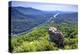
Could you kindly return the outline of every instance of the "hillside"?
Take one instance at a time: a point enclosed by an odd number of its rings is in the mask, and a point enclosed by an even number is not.
[[[34,27],[45,22],[47,20],[48,20],[51,15],[45,15],[45,14],[42,14],[42,12],[38,10],[32,9],[32,8],[30,9],[30,8],[26,8],[26,11],[25,11],[26,12],[26,14],[24,14],[24,11],[22,11],[22,10],[25,10],[25,8],[22,8],[22,7],[13,7],[13,8],[11,8],[11,25],[12,27],[11,27],[12,29],[11,29],[12,30],[11,33],[13,33],[13,34],[18,34],[18,33],[21,33],[24,32],[26,30],[26,31],[33,28]],[[27,9],[29,9],[28,11]],[[21,10],[21,11],[20,10]],[[24,28],[23,28],[24,27]]]
[[[14,37],[12,35],[11,45],[12,43],[11,48],[12,52],[28,52],[41,51],[45,51],[56,50],[60,49],[56,46],[56,44],[49,41],[49,36],[48,31],[49,25],[43,25],[45,26],[38,27],[32,30],[31,32],[27,33]],[[76,25],[66,24],[68,23],[64,24],[65,23],[61,24],[59,28],[57,28],[61,30],[59,31],[62,31],[64,35],[65,45],[64,49],[76,49],[78,44],[77,41],[78,41],[77,36],[77,26]],[[55,25],[55,27],[59,25],[55,24],[53,24],[54,27]]]
[[[54,23],[58,23],[56,24],[63,23],[69,21],[73,23],[77,23],[77,19],[78,21],[77,17],[77,13],[75,12],[71,12],[67,13],[69,12],[54,11],[49,11],[51,12],[47,11],[43,11],[28,7],[27,8],[23,7],[9,7],[11,10],[11,34],[13,35],[17,34],[15,35],[20,34],[24,32],[27,32],[33,28],[38,26],[42,24],[45,24],[45,21],[47,23],[51,23],[49,22],[54,21]],[[55,18],[54,19],[54,14],[55,16],[58,12],[60,14]],[[51,20],[51,18],[52,18],[52,19]]]

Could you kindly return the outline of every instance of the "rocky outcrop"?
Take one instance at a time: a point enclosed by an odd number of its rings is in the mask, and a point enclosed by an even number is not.
[[[60,48],[64,48],[64,37],[62,33],[63,32],[58,31],[57,28],[53,27],[50,27],[48,33],[49,33],[49,37],[50,41],[56,43],[56,45]]]

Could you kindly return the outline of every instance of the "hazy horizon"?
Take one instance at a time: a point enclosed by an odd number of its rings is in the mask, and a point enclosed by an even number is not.
[[[11,6],[16,7],[20,7],[18,6],[25,7],[29,7],[34,8],[39,10],[48,11],[57,11],[55,10],[60,11],[73,12],[78,12],[78,6],[76,5],[68,5],[64,4],[66,5],[62,4],[56,4],[52,3],[54,4],[50,3],[41,3],[29,2],[16,1],[12,1],[12,2]]]

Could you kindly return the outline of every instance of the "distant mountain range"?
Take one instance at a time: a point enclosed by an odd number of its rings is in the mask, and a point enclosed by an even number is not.
[[[9,7],[10,10],[11,8],[11,32],[14,36],[14,34],[18,34],[29,30],[33,28],[34,27],[35,27],[51,19],[51,16],[54,20],[52,20],[56,23],[62,23],[67,21],[71,21],[73,23],[77,23],[78,20],[77,15],[79,13],[75,12],[68,12],[54,11],[45,11],[39,10],[29,7]],[[56,14],[59,13],[58,16],[57,15],[55,19],[54,18],[55,13]],[[50,22],[51,21],[49,21],[49,22]]]

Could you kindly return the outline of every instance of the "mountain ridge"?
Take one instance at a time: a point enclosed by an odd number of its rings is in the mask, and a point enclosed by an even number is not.
[[[16,33],[17,34],[17,33],[20,33],[32,29],[34,27],[44,23],[48,21],[48,20],[50,20],[51,17],[54,18],[53,16],[55,15],[56,13],[60,13],[56,18],[50,21],[54,21],[55,23],[62,23],[65,22],[66,19],[68,21],[68,19],[71,19],[69,21],[71,21],[74,22],[74,19],[75,21],[77,20],[77,13],[76,12],[70,12],[71,13],[61,12],[61,11],[52,11],[52,12],[40,11],[40,10],[36,10],[36,9],[30,8],[30,7],[27,9],[27,8],[23,8],[23,7],[9,7],[9,9],[11,9],[11,25],[13,26],[11,28],[13,29],[11,31],[12,31],[12,33],[14,33],[15,34]],[[72,19],[72,18],[74,18]],[[75,20],[76,19],[76,20]]]

